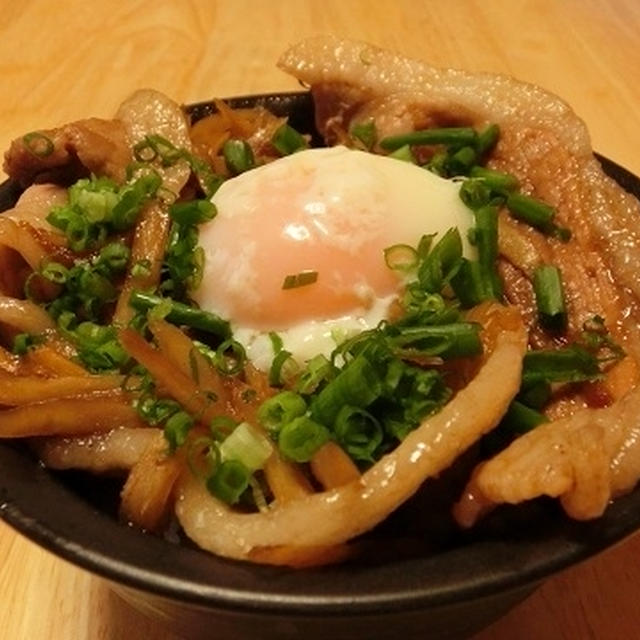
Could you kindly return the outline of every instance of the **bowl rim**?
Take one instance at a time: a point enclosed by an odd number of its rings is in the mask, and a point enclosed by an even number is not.
[[[438,554],[371,566],[350,564],[303,570],[259,566],[214,556],[204,551],[174,545],[162,539],[130,529],[83,500],[37,461],[19,444],[0,441],[0,518],[25,537],[71,563],[118,584],[177,601],[211,609],[313,615],[373,615],[456,604],[535,585],[544,579],[621,541],[640,527],[640,487],[613,502],[601,518],[585,524],[562,518],[552,536],[545,538],[528,537],[482,540]],[[281,115],[293,112],[310,119],[312,104],[309,91],[249,95],[227,99],[234,106],[264,105]],[[640,197],[640,178],[605,157],[595,154],[606,173],[627,190]],[[0,212],[17,199],[20,190],[10,181],[0,184]],[[212,111],[212,103],[206,101],[184,106],[195,119]],[[468,549],[474,549],[471,565]]]

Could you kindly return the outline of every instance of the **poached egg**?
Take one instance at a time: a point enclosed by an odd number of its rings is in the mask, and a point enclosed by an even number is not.
[[[216,218],[200,226],[200,243],[206,255],[201,285],[191,294],[200,307],[230,320],[235,339],[241,343],[255,366],[267,371],[274,356],[269,332],[278,332],[284,347],[301,364],[321,352],[328,356],[341,340],[374,326],[387,317],[391,303],[405,284],[401,273],[387,267],[383,250],[398,243],[415,247],[424,234],[442,233],[457,226],[462,237],[465,256],[473,257],[475,249],[467,242],[467,231],[473,224],[473,215],[459,198],[460,183],[442,178],[425,169],[397,159],[338,146],[300,151],[225,181],[212,199],[218,210]],[[309,283],[286,289],[286,278],[310,272]]]

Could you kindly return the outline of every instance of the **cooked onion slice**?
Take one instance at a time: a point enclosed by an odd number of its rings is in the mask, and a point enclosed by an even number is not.
[[[473,380],[439,413],[427,419],[391,453],[384,457],[358,479],[338,488],[295,500],[282,505],[276,504],[269,512],[244,514],[233,511],[229,506],[209,495],[203,483],[188,473],[183,474],[178,486],[177,516],[187,535],[202,547],[219,555],[248,560],[260,560],[259,548],[292,546],[321,547],[340,544],[372,528],[413,494],[427,478],[435,475],[447,467],[465,450],[498,422],[519,387],[522,358],[527,340],[521,322],[517,327],[507,329],[497,337],[495,348]]]
[[[108,432],[79,437],[50,437],[32,443],[45,466],[52,469],[78,469],[98,473],[128,470],[135,465],[151,442],[155,440],[160,432],[154,428],[118,428]]]

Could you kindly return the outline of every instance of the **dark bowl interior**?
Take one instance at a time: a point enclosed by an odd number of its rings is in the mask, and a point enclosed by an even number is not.
[[[311,570],[294,570],[250,565],[218,558],[195,548],[176,531],[162,538],[138,532],[118,522],[116,515],[119,481],[74,472],[54,473],[43,468],[22,443],[0,442],[0,517],[24,535],[54,553],[109,580],[119,593],[148,615],[157,617],[167,626],[192,637],[247,639],[292,638],[392,638],[401,630],[403,637],[463,638],[490,622],[531,592],[545,578],[620,541],[640,526],[640,488],[612,504],[601,519],[584,524],[567,519],[554,501],[541,499],[516,507],[500,507],[469,533],[457,531],[449,515],[450,498],[462,487],[473,451],[439,479],[426,482],[421,492],[361,541],[362,556],[346,564]],[[295,129],[311,133],[319,144],[313,121],[313,106],[308,92],[233,98],[234,107],[262,104],[279,115],[287,115]],[[605,171],[626,189],[640,196],[640,180],[613,162],[599,156]],[[0,211],[12,206],[20,192],[14,183],[7,182],[0,186]],[[209,102],[187,107],[196,120],[214,110]]]

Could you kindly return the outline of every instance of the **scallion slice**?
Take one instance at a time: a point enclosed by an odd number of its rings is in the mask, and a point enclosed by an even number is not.
[[[517,192],[509,194],[506,202],[506,206],[514,217],[524,222],[537,229],[543,233],[549,235],[553,234],[559,228],[554,224],[555,209],[546,203],[538,199]]]
[[[307,270],[298,273],[285,276],[282,286],[283,290],[293,289],[313,284],[318,280],[318,272],[313,270]]]
[[[230,139],[225,142],[222,150],[226,165],[232,175],[238,175],[254,167],[255,165],[255,159],[251,147],[245,140],[237,139]]]
[[[470,145],[475,145],[477,138],[477,133],[473,128],[467,127],[450,127],[446,128],[435,128],[417,131],[384,138],[380,141],[380,147],[391,152],[405,145],[433,145],[437,144],[461,146]]]
[[[498,124],[491,124],[478,134],[475,146],[478,154],[482,156],[491,150],[496,144],[500,136],[500,129]]]
[[[215,352],[214,363],[217,369],[222,375],[229,376],[235,375],[242,370],[246,361],[246,352],[242,344],[231,338],[229,338],[221,343]]]
[[[328,429],[321,424],[306,416],[301,416],[296,418],[282,427],[279,433],[278,440],[278,445],[280,450],[285,457],[300,463],[308,462],[316,451],[330,439],[330,434]]]
[[[567,315],[560,270],[555,265],[541,265],[535,269],[533,277],[533,284],[536,300],[536,304],[541,324],[548,329],[561,330],[565,328],[567,323]]]
[[[460,198],[469,209],[475,210],[488,204],[491,200],[491,190],[483,180],[476,178],[467,178],[461,185],[459,193]]]
[[[258,410],[257,417],[261,424],[270,432],[277,432],[285,424],[290,422],[294,419],[305,414],[307,409],[307,405],[304,399],[298,394],[292,391],[286,390],[271,397],[264,401]]]
[[[173,451],[185,443],[189,432],[194,427],[194,419],[184,411],[181,410],[174,413],[166,420],[164,428],[164,435],[170,446],[170,449]]]
[[[368,119],[368,120],[356,123],[357,124],[352,125],[349,132],[351,136],[362,143],[367,150],[371,150],[377,141],[377,132],[374,119]]]
[[[240,462],[248,469],[252,472],[262,468],[273,452],[273,447],[267,437],[263,435],[247,422],[243,422],[238,425],[226,439],[220,444],[219,449],[222,460],[236,460]]]
[[[400,147],[389,153],[388,157],[403,161],[414,164],[417,162],[414,156],[410,146],[408,144]]]
[[[518,180],[514,175],[480,166],[474,166],[470,172],[470,177],[480,179],[491,191],[503,194],[518,189],[520,185]]]
[[[177,202],[171,205],[169,209],[169,214],[172,219],[179,224],[186,225],[195,225],[203,223],[214,218],[217,212],[215,205],[210,200],[192,200],[183,202]]]
[[[161,304],[168,303],[166,318],[169,322],[180,325],[181,324],[205,331],[223,338],[228,338],[231,334],[229,323],[213,313],[186,305],[169,299],[139,291],[133,291],[128,304],[138,311],[143,312],[153,309]]]
[[[445,359],[474,356],[482,353],[482,345],[479,335],[480,325],[472,322],[458,322],[456,323],[427,326],[403,327],[397,335],[388,338],[390,344],[396,355],[400,357],[429,357],[438,356]]]
[[[288,350],[281,349],[275,356],[270,367],[268,377],[270,386],[275,387],[282,387],[285,381],[285,374],[288,362],[293,363],[292,354]]]
[[[41,132],[30,132],[23,136],[22,140],[24,145],[28,150],[31,153],[36,156],[41,158],[46,157],[52,154],[55,148],[52,140],[48,136]]]
[[[416,249],[406,244],[396,244],[384,249],[384,257],[387,267],[393,270],[405,272],[410,271],[416,267],[419,261]]]
[[[506,429],[515,434],[523,434],[548,421],[547,417],[543,414],[514,399],[509,406],[506,413],[501,422],[501,427]]]
[[[251,472],[242,463],[237,460],[226,460],[217,466],[215,472],[208,479],[206,483],[207,488],[211,494],[229,504],[236,504],[248,487],[251,476]]]
[[[338,441],[348,454],[355,460],[370,462],[374,460],[374,454],[382,442],[383,438],[383,430],[379,421],[368,412],[357,407],[346,405],[340,409],[333,427]]]
[[[283,156],[289,155],[296,152],[308,148],[307,142],[303,135],[301,134],[287,123],[285,123],[278,128],[273,135],[271,142],[275,149]]]
[[[443,287],[453,276],[459,267],[462,256],[462,241],[457,228],[451,228],[439,240],[421,263],[418,270],[418,278],[423,288],[430,293],[440,293]]]
[[[558,382],[578,382],[597,379],[601,376],[598,359],[594,355],[579,345],[574,344],[560,349],[549,349],[529,351],[524,357],[523,364],[522,383],[525,388],[542,381],[551,383]]]
[[[382,381],[378,372],[365,356],[358,355],[345,366],[336,377],[325,386],[313,400],[311,406],[311,413],[314,418],[323,424],[332,425],[341,407],[347,404],[353,406],[364,408],[370,405],[380,394],[382,390]]]
[[[450,176],[461,176],[468,175],[471,168],[477,162],[477,154],[474,147],[467,145],[449,153],[446,164],[447,172]]]

